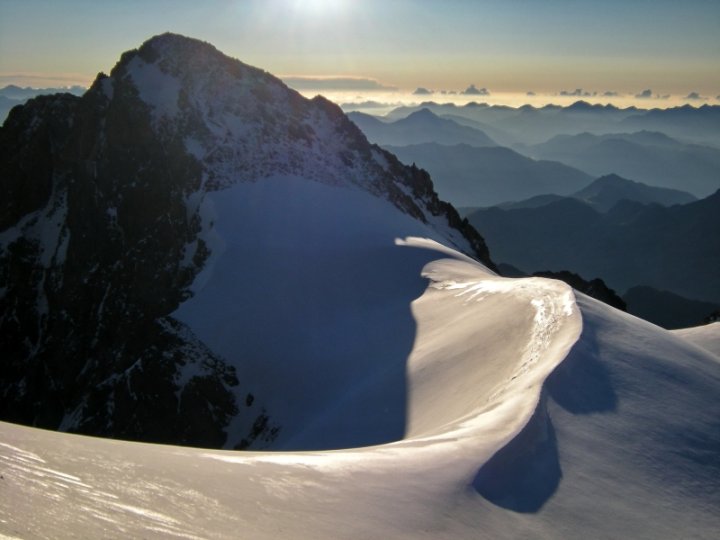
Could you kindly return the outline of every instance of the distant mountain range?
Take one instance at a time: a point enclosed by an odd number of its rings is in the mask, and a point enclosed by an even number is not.
[[[630,133],[617,133],[623,121],[633,115],[650,113],[633,108],[621,109],[610,106],[593,106],[580,102],[565,108],[549,106],[538,109],[526,105],[517,109],[472,103],[462,107],[450,104],[425,103],[422,107],[400,107],[383,119],[359,112],[348,113],[350,117],[371,141],[389,148],[407,162],[413,162],[432,173],[439,193],[457,206],[486,206],[548,194],[568,195],[595,177],[614,174],[653,186],[683,191],[698,197],[706,197],[720,187],[720,148],[676,140],[661,132],[641,131]],[[513,153],[487,150],[477,151],[467,147],[447,148],[428,146],[434,144],[448,147],[462,145],[486,148],[499,143],[510,146],[518,153],[537,161],[528,161]],[[527,138],[535,129],[545,142],[530,145],[517,142]],[[704,114],[712,118],[715,109],[710,108]],[[590,133],[585,129],[595,129],[602,134]],[[678,199],[673,202],[688,202],[692,199]],[[671,118],[680,114],[668,112]],[[552,136],[557,130],[563,134]]]
[[[653,109],[638,115],[629,116],[620,122],[623,131],[649,130],[663,132],[670,136],[702,144],[709,143],[720,147],[720,105],[710,105],[706,104],[699,107],[688,105],[665,109]]]
[[[668,207],[625,200],[618,201],[609,211],[602,213],[587,203],[573,198],[561,198],[542,205],[504,209],[496,207],[476,210],[467,215],[467,219],[482,232],[496,260],[513,265],[527,272],[539,270],[567,270],[585,275],[602,277],[609,286],[621,292],[638,285],[650,286],[692,299],[709,302],[720,302],[720,235],[715,234],[720,213],[720,190],[709,197],[690,203]]]
[[[475,147],[464,144],[449,146],[433,143],[403,146],[384,146],[407,164],[413,163],[429,172],[433,179],[435,188],[441,197],[457,206],[487,206],[548,193],[568,195],[587,185],[593,179],[590,175],[561,163],[531,159],[508,148],[500,147]]]
[[[611,105],[592,105],[581,100],[569,106],[548,105],[538,108],[528,105],[517,108],[476,103],[460,106],[450,103],[440,104],[433,102],[425,102],[419,105],[399,107],[388,113],[385,119],[395,121],[421,109],[427,109],[439,116],[461,117],[493,127],[506,136],[502,144],[509,144],[510,140],[527,145],[539,144],[559,135],[574,135],[586,132],[597,134],[628,132],[646,130],[663,132],[669,136],[699,144],[707,144],[720,147],[720,105],[706,105],[696,108],[688,105],[665,109],[641,109],[630,107],[622,109]],[[613,170],[605,172],[620,172]]]
[[[641,131],[633,133],[619,133],[600,135],[585,133],[574,135],[559,135],[541,144],[525,147],[515,147],[519,151],[533,158],[559,161],[596,176],[614,173],[655,186],[678,189],[689,192],[699,197],[705,197],[720,188],[720,148],[683,143],[658,132]]]
[[[459,124],[453,120],[442,118],[434,114],[428,109],[420,109],[403,118],[393,121],[383,121],[373,116],[359,112],[348,113],[348,117],[355,122],[367,137],[369,141],[381,145],[407,145],[434,142],[442,144],[456,144],[463,143],[475,146],[497,146],[497,143],[480,130]]]

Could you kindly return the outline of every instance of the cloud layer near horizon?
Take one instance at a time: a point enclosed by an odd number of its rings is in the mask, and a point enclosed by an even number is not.
[[[366,78],[344,77],[318,77],[291,76],[287,77],[281,77],[282,81],[289,86],[297,90],[324,90],[347,91],[355,90],[360,91],[397,91],[397,87],[385,85],[374,79]]]

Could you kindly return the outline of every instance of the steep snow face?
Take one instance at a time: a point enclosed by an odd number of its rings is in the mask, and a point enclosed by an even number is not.
[[[407,371],[410,427],[403,440],[389,444],[335,451],[251,453],[213,451],[92,439],[0,423],[4,497],[0,498],[0,534],[48,539],[61,531],[83,537],[144,537],[234,538],[240,535],[255,539],[468,538],[575,538],[589,535],[600,538],[712,538],[720,525],[720,366],[715,357],[666,331],[579,294],[573,302],[572,293],[563,283],[540,279],[505,280],[428,239],[407,238],[397,248],[433,251],[441,258],[424,267],[430,285],[411,307],[419,327]],[[325,382],[323,373],[314,375],[318,387]]]
[[[395,211],[391,205],[368,194],[291,177],[277,177],[260,183],[242,184],[208,195],[214,213],[214,229],[225,246],[200,288],[173,314],[219,355],[234,365],[241,379],[263,396],[269,414],[281,427],[273,449],[316,449],[358,447],[416,437],[445,437],[451,428],[461,433],[481,411],[497,407],[513,385],[538,385],[580,330],[571,289],[556,282],[537,279],[514,281],[492,278],[488,269],[437,242],[444,238],[427,225]],[[453,393],[438,396],[435,386],[440,379],[444,388],[473,388],[471,403]],[[513,321],[504,320],[502,328],[486,316],[500,306],[516,315]],[[510,425],[526,422],[538,398],[538,392]],[[508,339],[514,334],[526,336],[522,341]],[[455,262],[438,262],[450,255]]]
[[[368,445],[400,439],[405,435],[408,397],[406,364],[417,343],[417,327],[410,304],[424,293],[427,283],[422,276],[423,266],[447,253],[460,254],[434,243],[431,248],[410,246],[396,239],[416,235],[447,242],[447,238],[432,227],[396,210],[392,204],[359,189],[324,184],[292,176],[278,176],[254,183],[242,183],[205,195],[205,212],[211,213],[217,249],[213,249],[205,268],[193,286],[194,293],[172,316],[184,323],[216,353],[234,365],[239,376],[263,399],[270,416],[282,427],[273,448],[337,448]]]

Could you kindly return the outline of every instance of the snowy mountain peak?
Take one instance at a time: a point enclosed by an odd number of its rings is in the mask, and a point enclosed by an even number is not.
[[[254,179],[279,172],[318,176],[331,183],[343,183],[338,170],[345,166],[336,154],[358,134],[343,131],[342,115],[330,110],[327,103],[306,100],[275,77],[224,55],[207,43],[173,34],[163,34],[147,41],[140,49],[125,54],[112,72],[109,81],[101,81],[102,88],[111,88],[113,93],[107,94],[111,101],[135,98],[149,108],[156,133],[165,138],[181,138],[187,151],[204,164],[208,174],[211,187],[222,178],[223,183]]]
[[[61,95],[38,97],[15,109],[0,129],[1,191],[8,195],[0,204],[0,333],[4,336],[0,356],[10,359],[0,378],[0,418],[56,429],[151,441],[220,447],[261,446],[276,438],[278,426],[266,407],[270,391],[248,375],[247,364],[266,360],[254,349],[223,350],[196,322],[208,292],[221,294],[212,304],[221,321],[212,332],[242,337],[253,322],[239,323],[237,311],[262,312],[265,301],[250,302],[247,284],[279,275],[280,284],[300,280],[298,304],[309,305],[328,294],[340,300],[348,287],[336,277],[374,265],[377,251],[404,261],[408,249],[394,245],[396,237],[427,236],[491,264],[483,239],[450,205],[439,200],[427,172],[401,164],[393,155],[371,144],[337,106],[320,97],[308,101],[271,75],[226,56],[205,42],[165,33],[124,54],[108,76],[100,75],[84,96]],[[340,283],[339,291],[307,293],[317,274],[320,283]],[[385,286],[362,280],[368,296]],[[262,295],[273,298],[279,286],[269,282]],[[319,331],[308,314],[309,328],[299,335],[315,335]],[[421,268],[411,267],[411,284],[417,286]],[[269,351],[269,358],[280,358],[278,351]]]
[[[403,166],[394,156],[367,141],[364,135],[344,114],[338,106],[319,96],[311,100],[306,99],[273,76],[226,56],[207,43],[175,34],[164,34],[147,40],[138,50],[125,53],[108,78],[99,77],[89,93],[98,96],[106,111],[121,108],[150,118],[149,125],[166,146],[182,144],[186,154],[197,161],[202,171],[201,190],[221,189],[242,181],[254,181],[280,174],[297,176],[334,185],[356,186],[388,200],[404,212],[446,231],[461,250],[476,255],[492,266],[482,241],[472,229],[464,225],[452,207],[439,201],[428,176],[421,171]],[[452,231],[458,228],[470,239],[470,244]]]

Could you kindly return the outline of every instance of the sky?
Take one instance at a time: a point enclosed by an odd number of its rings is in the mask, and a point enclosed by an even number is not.
[[[11,83],[36,87],[90,84],[99,71],[109,72],[123,51],[134,48],[153,35],[169,30],[208,41],[227,54],[294,82],[310,93],[320,91],[354,100],[407,96],[420,87],[433,92],[426,96],[456,96],[471,85],[487,89],[487,96],[515,95],[528,102],[551,96],[555,101],[583,97],[590,101],[651,100],[662,102],[720,103],[720,0],[623,0],[205,0],[0,0],[0,86]]]

